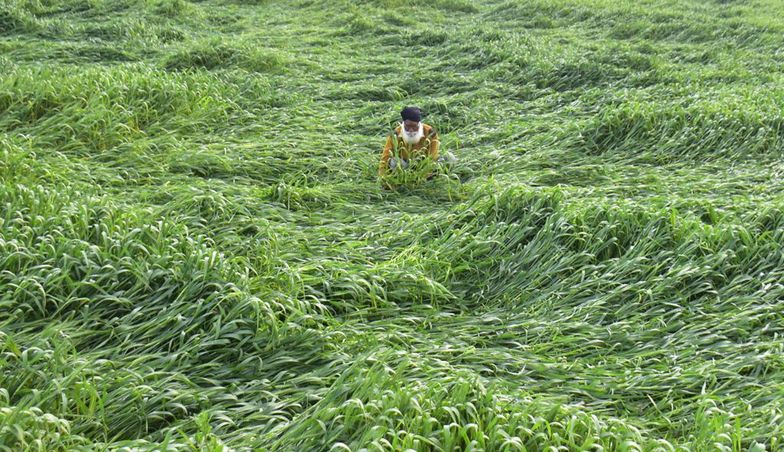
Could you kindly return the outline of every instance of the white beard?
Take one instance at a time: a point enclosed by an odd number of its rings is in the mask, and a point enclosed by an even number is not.
[[[418,143],[424,136],[423,131],[423,124],[420,122],[418,131],[413,133],[406,131],[404,126],[401,122],[401,129],[400,136],[406,144],[410,146]]]

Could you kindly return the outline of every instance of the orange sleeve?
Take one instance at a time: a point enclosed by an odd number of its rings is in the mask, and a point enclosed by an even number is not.
[[[388,137],[382,154],[378,172],[379,176],[385,176],[388,166],[388,162],[390,158],[392,153],[393,144],[392,135],[388,136]]]
[[[438,134],[433,130],[430,140],[429,153],[431,157],[434,161],[438,161],[439,154],[440,142]]]

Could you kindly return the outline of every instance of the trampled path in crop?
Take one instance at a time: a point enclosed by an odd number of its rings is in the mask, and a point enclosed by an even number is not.
[[[0,449],[25,450],[776,450],[782,447],[784,376],[782,157],[784,149],[784,7],[775,0],[608,1],[604,0],[334,0],[185,1],[181,0],[0,0],[0,387]],[[416,187],[383,191],[375,175],[382,145],[404,105],[419,105],[459,163],[450,173]]]

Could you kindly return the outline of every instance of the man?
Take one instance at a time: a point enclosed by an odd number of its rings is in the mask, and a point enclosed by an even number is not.
[[[439,157],[439,149],[440,143],[438,135],[432,127],[421,122],[421,110],[417,107],[406,107],[401,111],[402,123],[394,130],[394,136],[390,135],[387,139],[381,158],[379,169],[379,176],[384,177],[389,169],[393,170],[399,166],[403,168],[408,168],[410,159],[419,156],[428,156],[437,162]],[[392,155],[396,149],[398,155]]]

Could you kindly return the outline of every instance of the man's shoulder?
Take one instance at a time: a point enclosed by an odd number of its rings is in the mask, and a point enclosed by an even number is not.
[[[425,137],[438,136],[437,132],[434,127],[424,123],[423,128],[423,133]]]

